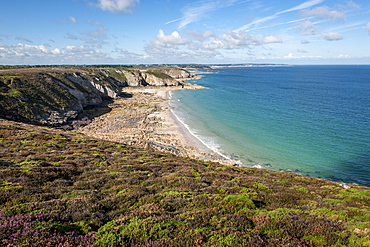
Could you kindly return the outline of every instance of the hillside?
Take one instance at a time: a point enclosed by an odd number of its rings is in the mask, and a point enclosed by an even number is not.
[[[370,246],[370,188],[350,185],[288,173],[228,166],[178,157],[151,150],[91,138],[80,134],[4,120],[0,120],[0,246],[169,246]]]
[[[54,68],[48,67],[42,68],[28,68],[6,69],[0,70],[0,117],[12,120],[54,126],[59,126],[67,124],[72,120],[86,116],[82,112],[88,107],[104,106],[105,100],[120,97],[122,88],[127,87],[162,86],[176,86],[183,85],[182,80],[194,77],[194,75],[184,70],[177,68],[162,68],[154,69],[146,68],[138,69],[106,68],[60,67]]]

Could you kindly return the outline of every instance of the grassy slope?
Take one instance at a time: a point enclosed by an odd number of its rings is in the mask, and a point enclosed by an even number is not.
[[[366,246],[370,246],[370,188],[354,186],[348,189],[334,182],[288,173],[224,166],[217,164],[177,157],[153,151],[90,138],[77,133],[71,133],[8,121],[0,120],[0,246],[57,246],[93,246],[144,246],[289,246]]]
[[[69,91],[54,81],[56,78],[52,75],[43,73],[38,70],[15,70],[10,72],[5,72],[0,71],[0,116],[12,116],[14,119],[23,121],[35,119],[37,115],[41,115],[50,109],[51,110],[65,109],[72,108],[78,100],[68,92]]]

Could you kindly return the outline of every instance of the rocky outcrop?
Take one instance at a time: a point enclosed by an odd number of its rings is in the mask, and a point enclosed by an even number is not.
[[[195,77],[195,74],[192,73],[183,69],[177,68],[159,68],[154,70],[159,71],[166,74],[175,79],[190,79]]]
[[[70,119],[76,119],[78,116],[79,112],[75,110],[63,110],[59,111],[51,111],[48,115],[48,113],[43,114],[42,116],[38,116],[40,123],[47,125],[56,126],[60,126],[66,124],[67,124]]]
[[[78,84],[88,88],[99,95],[99,96],[115,98],[120,92],[122,87],[127,86],[127,82],[121,82],[111,77],[104,72],[106,71],[102,71],[100,72],[100,76],[92,75],[90,80],[89,80],[83,76],[88,74],[84,73],[85,74],[76,73],[66,73],[64,74],[65,78]],[[91,103],[94,104],[96,103]]]
[[[180,84],[180,82],[176,80],[172,79],[160,78],[155,76],[155,75],[147,73],[141,73],[142,78],[143,78],[148,85],[153,86],[179,86]]]
[[[149,84],[142,78],[140,71],[122,71],[122,72],[125,76],[127,80],[127,86],[131,87],[146,86]]]
[[[105,98],[116,98],[121,94],[124,87],[167,86],[176,86],[183,85],[181,80],[195,77],[190,72],[177,68],[153,68],[131,69],[103,69],[81,68],[58,68],[16,69],[4,71],[0,71],[0,93],[5,92],[0,95],[0,117],[7,118],[13,120],[19,120],[55,126],[59,126],[65,124],[81,115],[86,107],[92,107],[101,105]]]

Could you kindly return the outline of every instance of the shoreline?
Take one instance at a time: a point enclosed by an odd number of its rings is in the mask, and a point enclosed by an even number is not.
[[[200,89],[204,89],[204,87],[189,83],[184,83],[184,86],[156,87],[124,88],[123,92],[127,96],[115,99],[113,103],[109,105],[112,111],[94,119],[86,126],[77,129],[78,132],[101,139],[113,141],[125,144],[154,149],[184,157],[207,161],[216,162],[226,165],[240,166],[240,162],[228,158],[212,150],[192,133],[176,115],[171,109],[169,96],[170,92],[178,90]]]

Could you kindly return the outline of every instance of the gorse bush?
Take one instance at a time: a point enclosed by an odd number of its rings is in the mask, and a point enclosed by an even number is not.
[[[246,168],[224,166],[214,163],[182,158],[148,149],[144,149],[90,138],[78,133],[70,133],[47,128],[0,120],[0,246],[370,246],[370,188],[353,185],[343,185],[335,182],[288,173]]]

